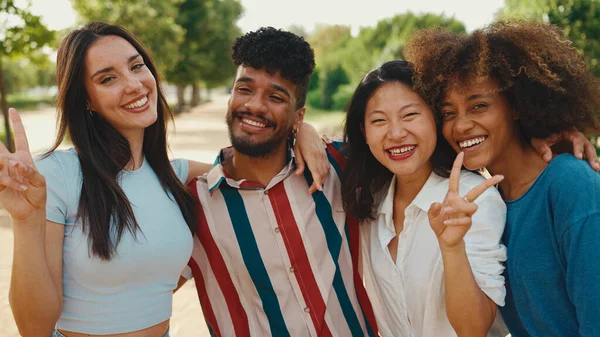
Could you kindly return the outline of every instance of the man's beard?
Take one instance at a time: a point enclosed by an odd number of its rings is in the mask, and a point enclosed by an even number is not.
[[[267,158],[275,152],[283,142],[287,142],[293,126],[285,126],[278,130],[277,129],[278,125],[275,121],[268,119],[261,115],[255,116],[247,112],[234,111],[226,117],[226,119],[230,141],[234,149],[244,155],[255,158]],[[269,127],[273,128],[278,131],[269,138],[261,142],[253,142],[250,135],[237,136],[233,134],[233,126],[234,120],[242,118],[244,116],[252,116],[260,119]]]

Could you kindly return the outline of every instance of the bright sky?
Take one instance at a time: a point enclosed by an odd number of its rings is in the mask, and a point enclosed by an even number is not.
[[[491,21],[494,15],[503,4],[503,0],[368,0],[364,1],[340,0],[241,0],[245,12],[238,23],[243,31],[255,30],[260,27],[269,25],[279,28],[288,28],[291,24],[303,26],[309,32],[313,30],[316,24],[336,24],[351,25],[355,33],[362,26],[374,26],[379,20],[408,11],[419,13],[429,12],[440,14],[455,18],[465,23],[467,30],[475,29]],[[74,25],[76,18],[69,0],[32,0],[32,11],[36,14],[41,15],[44,23],[52,29],[62,29]]]

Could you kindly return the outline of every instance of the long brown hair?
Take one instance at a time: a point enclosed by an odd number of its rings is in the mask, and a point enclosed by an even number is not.
[[[130,202],[117,181],[117,176],[131,160],[132,156],[129,141],[99,115],[87,113],[86,108],[88,97],[84,82],[86,52],[94,42],[106,36],[118,36],[129,42],[142,57],[146,65],[156,80],[158,100],[157,112],[158,116],[157,121],[144,130],[143,152],[147,161],[154,171],[166,193],[170,193],[178,205],[192,233],[195,227],[194,199],[188,192],[176,175],[169,161],[167,150],[167,121],[173,119],[160,84],[160,79],[150,53],[132,33],[121,27],[100,22],[93,22],[71,32],[62,41],[58,49],[56,78],[58,87],[57,105],[58,117],[58,132],[55,143],[47,155],[51,154],[62,142],[67,132],[76,150],[80,162],[83,180],[77,214],[88,237],[88,243],[92,254],[107,261],[113,257],[117,246],[126,229],[135,237],[140,228],[135,218]],[[116,232],[116,241],[110,238]]]

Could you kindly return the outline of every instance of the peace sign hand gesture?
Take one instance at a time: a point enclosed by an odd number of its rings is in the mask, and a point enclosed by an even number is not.
[[[29,148],[28,142],[22,122],[19,115],[16,110],[11,108],[9,114],[14,130],[15,147],[16,149],[15,153],[10,153],[6,147],[0,142],[0,205],[8,211],[14,221],[25,221],[41,213],[45,212],[46,194],[46,185],[44,177],[37,172]]]
[[[463,152],[458,154],[455,160],[450,174],[448,191],[443,203],[433,203],[428,211],[429,221],[431,226],[437,237],[441,249],[453,248],[458,246],[463,242],[463,238],[471,227],[472,223],[472,216],[478,208],[474,201],[490,187],[494,186],[505,178],[500,175],[496,175],[473,188],[463,198],[459,194],[460,177],[464,154]]]

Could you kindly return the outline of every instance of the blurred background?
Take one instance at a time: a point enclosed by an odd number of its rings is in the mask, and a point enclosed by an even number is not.
[[[276,1],[260,0],[0,0],[0,140],[10,148],[10,127],[6,118],[9,106],[19,109],[27,131],[32,151],[38,153],[53,143],[56,110],[53,105],[57,91],[54,77],[57,45],[69,30],[95,19],[122,25],[130,30],[150,48],[166,83],[167,98],[176,116],[176,130],[171,132],[170,144],[173,156],[212,162],[221,147],[228,145],[224,115],[234,68],[230,60],[230,47],[236,36],[265,25],[286,29],[305,37],[315,50],[317,67],[310,83],[307,118],[321,132],[333,136],[339,134],[344,109],[354,88],[365,73],[385,61],[402,58],[403,47],[411,33],[420,28],[442,26],[457,32],[469,32],[499,18],[516,16],[558,25],[583,55],[596,76],[600,76],[600,0],[421,0],[417,1],[375,0],[364,1],[332,0]],[[12,256],[12,232],[7,214],[0,209],[0,337],[18,336],[8,303],[8,289]],[[171,328],[172,336],[208,336],[192,281],[175,295],[173,318]],[[593,136],[592,140],[600,149],[600,139]]]

